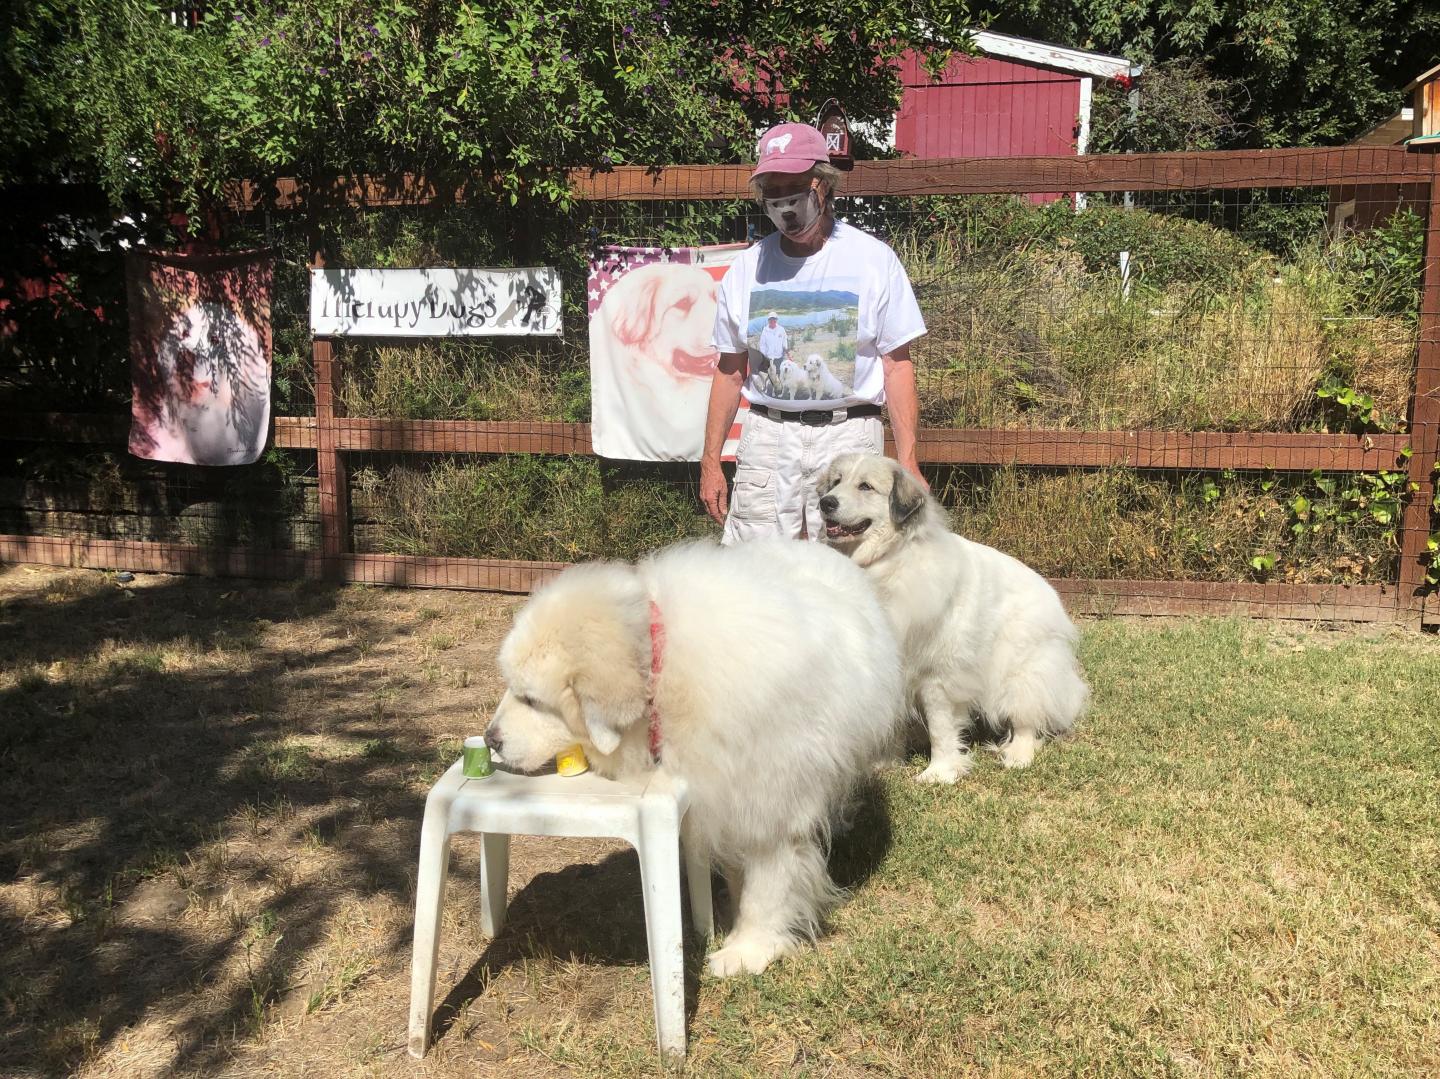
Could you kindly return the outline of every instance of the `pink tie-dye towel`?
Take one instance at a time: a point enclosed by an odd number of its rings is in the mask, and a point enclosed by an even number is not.
[[[140,249],[129,252],[127,272],[133,391],[129,451],[136,456],[159,461],[206,465],[235,465],[255,462],[265,446],[270,418],[271,333],[270,309],[273,263],[268,251],[194,255]]]

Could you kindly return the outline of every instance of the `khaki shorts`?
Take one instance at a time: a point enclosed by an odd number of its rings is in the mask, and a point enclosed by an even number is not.
[[[882,454],[884,449],[884,426],[880,416],[852,417],[820,427],[793,421],[781,421],[753,411],[747,416],[736,456],[737,462],[722,542],[727,545],[768,536],[819,539],[824,529],[814,482],[829,461],[840,454],[852,452]]]

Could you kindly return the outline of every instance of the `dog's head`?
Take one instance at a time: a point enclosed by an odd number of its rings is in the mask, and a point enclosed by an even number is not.
[[[825,522],[824,541],[864,565],[873,562],[908,534],[928,525],[934,503],[924,486],[895,461],[873,454],[850,453],[838,456],[829,463],[818,478],[819,506]]]
[[[823,358],[818,354],[812,354],[805,360],[804,369],[807,375],[812,378],[819,376],[821,372],[825,370],[825,364]]]
[[[609,290],[603,302],[616,340],[673,379],[702,378],[707,380],[713,375],[717,356],[711,341],[717,307],[716,282],[703,268],[677,264],[652,264],[629,271]]]
[[[542,590],[522,609],[499,651],[499,666],[508,686],[486,732],[486,742],[517,770],[534,771],[544,767],[557,753],[579,742],[588,754],[613,755],[625,733],[646,715],[649,661],[649,604],[632,567],[619,564],[595,564],[570,568]]]

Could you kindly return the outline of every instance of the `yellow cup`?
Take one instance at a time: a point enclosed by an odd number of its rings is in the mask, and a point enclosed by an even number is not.
[[[585,773],[590,767],[580,745],[577,744],[556,755],[557,774],[563,776],[575,776]]]

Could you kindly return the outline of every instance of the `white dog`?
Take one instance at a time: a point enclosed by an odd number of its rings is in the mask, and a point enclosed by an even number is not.
[[[781,361],[772,371],[771,383],[772,387],[771,395],[777,398],[792,399],[804,399],[810,396],[805,372],[799,365],[789,359]]]
[[[1038,738],[1066,733],[1081,715],[1090,696],[1073,651],[1078,635],[1054,589],[1037,573],[1009,555],[949,532],[943,510],[915,478],[892,460],[873,455],[847,454],[832,460],[817,482],[828,544],[846,552],[870,573],[890,614],[904,655],[908,697],[925,717],[931,744],[931,765],[918,777],[923,782],[952,783],[969,772],[973,760],[962,736],[975,712],[998,734],[1008,727],[1012,735],[998,750],[1006,767],[1025,767],[1033,760]]]
[[[684,835],[724,871],[738,904],[734,929],[708,963],[713,974],[757,972],[816,932],[825,911],[840,895],[825,866],[830,825],[855,787],[891,747],[903,705],[898,647],[873,589],[862,571],[834,550],[788,540],[761,540],[724,549],[708,542],[671,547],[637,564],[601,563],[568,568],[522,608],[498,655],[507,688],[487,731],[487,741],[510,765],[532,772],[578,741],[600,775],[627,779],[659,766],[687,780],[692,800]]]
[[[808,395],[813,400],[835,400],[845,397],[848,391],[830,371],[823,358],[818,354],[811,354],[805,362],[804,369]]]

